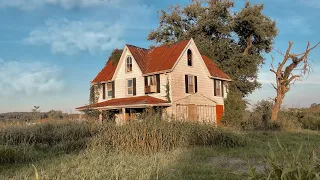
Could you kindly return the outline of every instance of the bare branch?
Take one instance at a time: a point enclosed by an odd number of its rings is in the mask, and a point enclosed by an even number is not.
[[[277,74],[275,70],[271,69],[269,70],[275,74]]]
[[[288,80],[288,82],[290,82],[294,80],[296,80],[302,76],[298,75],[292,75]]]
[[[271,84],[275,90],[279,90],[278,89],[274,84],[275,83],[271,83]]]
[[[251,49],[253,45],[253,39],[252,41],[253,37],[254,36],[250,35],[248,41],[247,46],[243,53],[244,56],[245,54],[245,56],[249,54],[250,47]]]

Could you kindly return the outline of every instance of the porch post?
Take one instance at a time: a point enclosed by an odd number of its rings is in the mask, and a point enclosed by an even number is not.
[[[124,122],[127,120],[126,117],[126,108],[122,108],[122,114]]]
[[[103,117],[102,110],[98,111],[100,112],[99,115],[99,123],[101,123],[102,125]]]

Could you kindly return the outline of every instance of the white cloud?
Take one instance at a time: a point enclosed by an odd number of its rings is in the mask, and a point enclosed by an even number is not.
[[[88,51],[92,54],[101,51],[109,51],[117,47],[121,47],[125,44],[121,38],[123,34],[123,26],[119,23],[109,25],[103,22],[92,22],[74,21],[70,21],[66,19],[62,20],[49,20],[45,22],[45,27],[36,29],[28,34],[30,35],[24,40],[29,44],[36,45],[49,45],[53,53],[73,54],[79,51]]]
[[[0,0],[0,8],[17,8],[23,10],[32,10],[44,7],[45,6],[56,6],[64,8],[64,9],[81,8],[99,7],[104,6],[116,6],[124,3],[128,1],[125,0]]]
[[[0,96],[8,96],[12,95],[21,96],[21,94],[30,96],[31,95],[36,95],[40,93],[52,93],[57,92],[63,90],[64,86],[64,82],[60,78],[59,74],[60,70],[57,66],[53,66],[53,65],[36,62],[29,62],[9,61],[5,61],[0,58]]]

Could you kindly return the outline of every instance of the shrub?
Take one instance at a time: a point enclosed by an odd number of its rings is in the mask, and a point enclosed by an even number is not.
[[[230,91],[228,94],[228,98],[226,99],[225,100],[224,106],[225,108],[223,117],[221,121],[224,125],[234,127],[240,127],[242,123],[245,118],[245,114],[246,104],[247,103],[243,98],[241,93],[236,91]]]

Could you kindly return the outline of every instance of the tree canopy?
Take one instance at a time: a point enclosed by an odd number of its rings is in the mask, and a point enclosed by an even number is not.
[[[257,4],[253,5],[248,2],[245,5],[239,12],[234,12],[234,2],[229,0],[193,0],[190,4],[184,7],[176,6],[170,6],[168,11],[164,10],[160,10],[159,25],[157,29],[150,32],[147,39],[153,41],[157,44],[170,44],[181,40],[193,38],[197,45],[200,52],[209,57],[226,73],[233,79],[232,86],[232,90],[241,92],[241,96],[246,96],[261,86],[257,81],[257,75],[260,67],[264,62],[264,54],[269,53],[272,49],[273,41],[277,34],[276,22],[263,14],[264,4]]]

